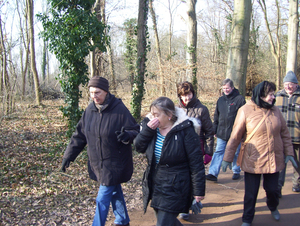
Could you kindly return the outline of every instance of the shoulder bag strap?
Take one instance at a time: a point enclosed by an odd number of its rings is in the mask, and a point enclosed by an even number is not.
[[[244,142],[244,144],[248,142],[249,142],[249,141],[260,126],[262,123],[266,118],[269,114],[270,110],[270,108],[261,120],[254,129]]]

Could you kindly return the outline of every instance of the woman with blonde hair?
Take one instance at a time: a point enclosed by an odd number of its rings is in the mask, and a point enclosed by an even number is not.
[[[204,199],[205,191],[205,171],[202,153],[200,149],[200,141],[199,136],[195,131],[199,132],[200,126],[196,120],[188,117],[182,109],[175,107],[173,101],[166,97],[160,97],[151,103],[150,112],[141,123],[141,131],[134,140],[134,144],[137,152],[146,154],[148,165],[143,177],[143,197],[144,209],[145,213],[151,199],[151,207],[154,208],[157,220],[156,226],[180,226],[182,225],[177,218],[178,214],[188,212],[194,197],[197,203]]]

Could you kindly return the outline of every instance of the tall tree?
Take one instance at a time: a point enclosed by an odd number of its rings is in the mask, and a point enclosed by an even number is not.
[[[22,80],[21,84],[22,88],[21,87],[22,93],[22,97],[26,96],[25,95],[26,80],[26,76],[28,68],[29,60],[29,44],[30,42],[28,28],[28,22],[27,9],[24,10],[24,15],[25,13],[24,20],[25,29],[23,29],[23,25],[22,21],[23,15],[22,17],[20,10],[21,12],[20,5],[19,6],[20,2],[19,0],[16,0],[17,12],[19,17],[20,31],[20,38],[21,42],[20,49],[20,56],[21,74]],[[25,59],[23,64],[23,62],[23,49],[25,49]]]
[[[107,39],[104,32],[106,26],[98,20],[95,13],[90,12],[95,0],[85,1],[51,0],[49,0],[51,6],[50,10],[51,16],[43,14],[38,16],[42,22],[44,28],[43,37],[49,41],[49,48],[56,56],[60,64],[60,68],[62,72],[59,76],[59,78],[62,89],[66,96],[65,101],[67,106],[61,108],[64,117],[68,118],[68,125],[69,129],[67,135],[71,135],[76,125],[82,114],[82,110],[79,106],[79,99],[81,96],[80,85],[85,85],[88,80],[87,71],[88,73],[88,67],[85,61],[86,56],[97,47],[103,52],[106,50],[105,46]]]
[[[1,14],[0,17],[0,38],[1,44],[0,48],[2,53],[1,52],[2,58],[2,63],[1,61],[2,69],[2,73],[0,77],[1,82],[0,83],[0,94],[2,94],[3,93],[5,97],[5,107],[4,111],[6,115],[10,113],[10,107],[11,95],[11,91],[9,79],[7,69],[7,53],[4,41],[4,36],[2,27],[2,23]],[[3,86],[3,90],[2,88]]]
[[[265,0],[258,0],[258,2],[263,12],[264,18],[266,24],[268,35],[269,40],[271,47],[271,51],[274,58],[276,62],[277,72],[276,84],[279,89],[281,83],[282,65],[281,45],[280,40],[280,16],[281,18],[280,12],[279,1],[275,0],[276,7],[277,11],[277,18],[275,28],[275,34],[276,40],[274,40],[268,19],[267,13],[267,9],[266,5]]]
[[[135,18],[131,18],[133,19],[128,19],[123,23],[126,35],[125,47],[126,49],[124,55],[124,59],[125,65],[129,73],[129,78],[131,87],[131,91],[133,89],[134,81],[134,77],[136,70],[135,71],[137,56],[137,40],[136,33],[137,23],[137,19]]]
[[[158,33],[156,17],[155,11],[152,4],[154,0],[149,0],[149,6],[150,12],[152,19],[154,33],[155,39],[156,53],[158,61],[159,70],[161,85],[161,95],[164,96],[166,95],[165,82],[165,80],[162,67],[162,61],[160,43]]]
[[[90,65],[91,77],[96,76],[103,76],[108,74],[105,70],[105,64],[106,60],[103,58],[105,57],[104,53],[100,51],[97,48],[93,51],[91,51],[90,56]],[[106,47],[106,51],[108,59],[107,58],[110,76],[110,88],[111,92],[117,91],[116,90],[116,83],[113,56],[113,50],[111,47],[111,43],[109,42]],[[106,4],[106,0],[96,0],[94,6],[92,10],[97,16],[98,20],[102,22],[103,24],[107,24],[105,13]],[[107,26],[104,34],[108,35],[109,30]]]
[[[229,50],[227,66],[226,77],[231,79],[239,90],[242,95],[245,95],[246,91],[246,83],[247,63],[249,43],[249,37],[251,17],[252,7],[251,0],[234,0],[234,10],[232,23],[232,27],[231,42]]]
[[[139,0],[138,26],[137,35],[137,72],[134,79],[134,84],[132,92],[133,97],[131,102],[132,112],[133,115],[138,122],[141,118],[141,106],[143,98],[144,92],[144,79],[146,71],[146,66],[148,46],[147,37],[148,39],[148,29],[147,25],[148,15],[148,11],[149,5],[148,0]]]
[[[39,80],[37,71],[36,66],[35,51],[34,32],[34,22],[33,17],[34,13],[34,7],[33,0],[27,0],[27,12],[29,27],[30,44],[30,48],[31,66],[31,70],[33,74],[34,84],[35,93],[36,99],[36,104],[39,105],[41,104],[40,95],[40,91]]]
[[[45,84],[46,79],[46,75],[47,61],[47,41],[44,40],[43,43],[42,61],[41,68],[43,81]]]
[[[195,10],[197,0],[187,0],[187,16],[188,14],[187,23],[187,48],[186,55],[187,63],[189,66],[192,72],[192,83],[194,87],[195,91],[195,95],[197,95],[197,86],[198,88],[197,79],[197,53],[196,55],[197,49],[197,22]]]
[[[288,32],[288,40],[287,57],[286,72],[287,72],[291,70],[295,73],[297,73],[297,53],[298,33],[299,22],[298,7],[298,0],[290,0],[289,3],[289,13]]]

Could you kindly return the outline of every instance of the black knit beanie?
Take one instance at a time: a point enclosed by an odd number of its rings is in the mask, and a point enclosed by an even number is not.
[[[96,76],[95,76],[90,79],[88,84],[88,88],[92,87],[96,87],[101,89],[107,92],[109,92],[109,85],[108,80],[102,77]]]

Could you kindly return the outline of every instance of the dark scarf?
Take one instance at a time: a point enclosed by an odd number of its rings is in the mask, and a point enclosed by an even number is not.
[[[275,99],[274,99],[272,104],[270,104],[262,100],[261,97],[263,96],[265,81],[264,81],[260,83],[253,89],[252,93],[252,97],[251,100],[257,105],[262,108],[269,109],[273,107],[275,103]]]

